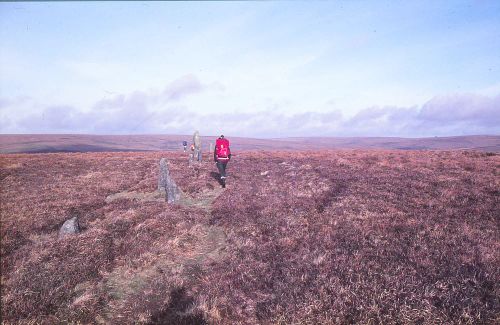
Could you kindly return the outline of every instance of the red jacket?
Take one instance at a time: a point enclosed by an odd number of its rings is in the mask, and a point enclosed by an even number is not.
[[[225,138],[218,138],[216,141],[214,153],[214,160],[217,161],[224,162],[222,163],[227,162],[230,160],[231,156],[229,140]],[[221,156],[221,152],[224,151],[224,148],[227,149],[227,156]]]

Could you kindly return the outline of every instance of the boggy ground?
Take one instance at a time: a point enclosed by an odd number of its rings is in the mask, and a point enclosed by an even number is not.
[[[222,190],[217,182],[215,165],[209,161],[190,167],[182,153],[116,153],[1,155],[1,197],[2,319],[5,324],[25,323],[194,324],[214,324],[471,323],[498,323],[500,319],[500,230],[499,177],[500,157],[495,154],[453,151],[355,151],[236,153],[229,166],[228,188]],[[168,159],[172,175],[184,193],[180,204],[169,205],[156,193],[158,162],[162,156]],[[75,215],[80,218],[83,233],[59,239],[57,231],[65,220]]]

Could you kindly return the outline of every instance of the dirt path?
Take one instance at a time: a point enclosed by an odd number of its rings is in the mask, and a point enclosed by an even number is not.
[[[110,302],[99,323],[108,323],[114,319],[113,312],[117,310],[125,310],[139,298],[143,292],[158,292],[156,299],[163,299],[162,306],[173,303],[164,299],[175,299],[166,294],[180,289],[184,290],[193,286],[203,275],[213,263],[221,260],[225,257],[226,241],[226,235],[222,227],[201,223],[197,223],[179,236],[170,239],[165,247],[159,250],[163,253],[152,254],[142,266],[131,273],[128,265],[116,268],[110,273],[105,276],[105,284],[101,289],[111,297]],[[217,187],[213,189],[206,189],[193,196],[183,193],[178,204],[182,206],[203,210],[204,214],[210,215],[213,202],[225,190]],[[132,192],[124,191],[109,196],[105,199],[107,203],[122,199],[136,200],[142,202],[165,202],[165,198],[158,191],[150,192]],[[158,288],[157,283],[171,283],[173,287]],[[138,315],[139,322],[150,318],[146,311],[144,315]],[[161,281],[165,277],[170,281]],[[185,314],[184,310],[178,314]]]

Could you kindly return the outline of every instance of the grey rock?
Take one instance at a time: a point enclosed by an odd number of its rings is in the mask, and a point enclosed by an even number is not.
[[[161,192],[165,192],[166,200],[169,203],[174,203],[180,200],[181,192],[175,182],[170,176],[169,170],[167,164],[166,158],[161,158],[159,170],[158,189]]]
[[[202,153],[201,149],[195,149],[194,152],[194,159],[199,162],[203,161],[202,160]]]
[[[67,220],[66,220],[62,226],[59,231],[59,237],[63,237],[67,235],[71,235],[76,234],[80,232],[80,228],[78,220],[76,216],[72,218]]]
[[[197,147],[197,149],[201,149],[201,137],[200,139],[199,131],[195,131],[193,135],[193,142],[196,150]]]
[[[202,149],[201,138],[199,134],[199,131],[195,131],[193,135],[194,153],[194,159],[199,162],[203,161],[202,160]]]

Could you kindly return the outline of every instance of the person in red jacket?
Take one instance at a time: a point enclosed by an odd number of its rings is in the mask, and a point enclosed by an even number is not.
[[[229,145],[229,141],[222,134],[216,141],[215,145],[214,154],[214,160],[216,163],[220,176],[220,180],[223,188],[225,188],[226,182],[225,184],[226,178],[226,170],[227,164],[231,158],[231,154]]]

